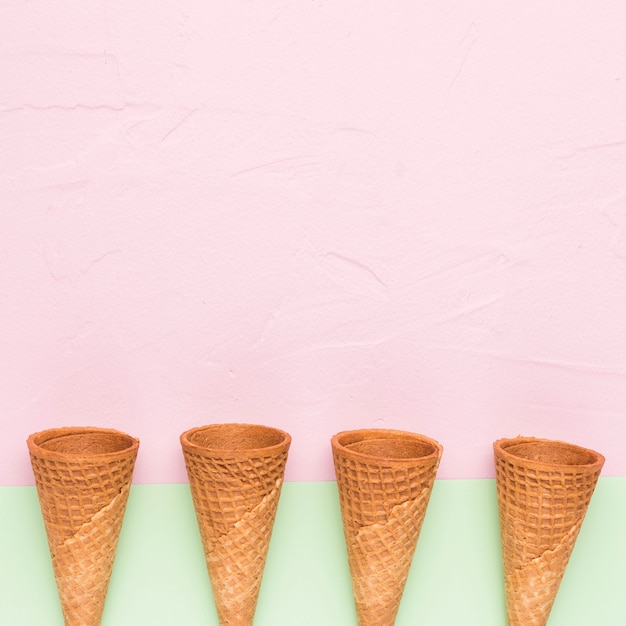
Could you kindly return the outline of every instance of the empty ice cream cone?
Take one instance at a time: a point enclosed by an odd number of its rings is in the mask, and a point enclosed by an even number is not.
[[[564,442],[524,437],[501,439],[494,443],[497,488],[503,557],[506,601],[509,626],[545,626],[603,465],[604,457],[597,452]]]
[[[235,424],[216,424],[191,429],[180,436],[192,495],[220,624],[224,626],[250,626],[253,620],[282,484],[291,436],[284,431],[260,425]]]
[[[131,436],[114,430],[91,427],[65,427],[32,434],[27,441],[63,613],[66,626],[99,626],[130,488],[139,441]]]
[[[422,435],[401,431],[381,429],[368,429],[340,432],[331,439],[345,537],[359,626],[393,626],[406,582],[443,449],[439,443]]]

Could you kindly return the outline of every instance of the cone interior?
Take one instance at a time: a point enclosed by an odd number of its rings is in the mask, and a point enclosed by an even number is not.
[[[120,452],[133,447],[135,439],[123,433],[104,430],[100,431],[96,430],[80,432],[60,432],[60,430],[53,430],[39,433],[32,442],[43,450],[60,453],[66,455],[87,456]]]
[[[279,430],[258,425],[232,424],[216,424],[188,431],[187,442],[199,447],[213,450],[226,451],[244,451],[267,448],[278,446],[284,442],[286,433]]]
[[[435,458],[440,454],[440,446],[434,441],[420,435],[408,432],[378,429],[351,431],[340,433],[333,438],[333,445],[339,449],[343,448],[357,455],[362,455],[373,459],[395,461],[404,461],[411,462],[411,460]]]
[[[595,464],[598,460],[598,454],[591,450],[562,442],[545,440],[526,440],[519,442],[510,442],[502,445],[502,449],[517,458],[546,464],[550,464],[566,466],[585,466]]]

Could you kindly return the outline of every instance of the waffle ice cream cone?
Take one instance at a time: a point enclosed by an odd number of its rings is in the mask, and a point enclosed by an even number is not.
[[[192,495],[219,620],[221,626],[250,626],[253,620],[276,512],[281,490],[291,436],[283,431],[260,425],[236,424],[216,424],[192,429],[180,435]]]
[[[368,429],[337,433],[331,440],[337,483],[355,602],[359,626],[393,626],[400,603],[442,453],[442,446],[433,440],[410,432],[381,429]]]
[[[101,618],[132,478],[139,441],[128,435],[114,430],[89,427],[65,427],[32,434],[27,441],[63,613],[66,626],[99,626]]]
[[[501,439],[494,443],[494,449],[508,621],[509,626],[545,626],[603,465],[604,457],[597,452],[564,442],[524,437]]]

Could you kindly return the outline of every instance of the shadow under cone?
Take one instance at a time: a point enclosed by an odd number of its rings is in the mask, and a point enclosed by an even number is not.
[[[604,462],[604,457],[597,452],[559,441],[521,437],[511,439],[501,439],[494,443],[495,460],[507,611],[509,626],[545,626],[574,546]]]
[[[139,442],[136,438],[114,430],[86,427],[52,429],[31,435],[27,442],[46,531],[58,590],[66,626],[98,626],[100,623],[131,483]]]
[[[264,426],[241,424],[216,424],[188,430],[180,436],[193,500],[220,624],[224,626],[250,626],[253,620],[282,484],[291,437],[285,432]]]
[[[337,433],[331,440],[340,503],[358,621],[360,626],[390,626],[394,624],[431,493],[443,448],[435,441],[418,434],[384,429],[369,429]]]

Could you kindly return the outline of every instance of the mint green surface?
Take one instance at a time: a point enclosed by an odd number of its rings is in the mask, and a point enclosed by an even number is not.
[[[494,480],[437,481],[395,626],[506,626],[495,485]],[[106,606],[102,626],[218,626],[188,485],[143,485],[132,487]],[[283,489],[254,626],[357,626],[335,483],[286,483]],[[626,478],[601,478],[595,493],[549,621],[549,626],[625,626],[626,612]],[[14,626],[63,626],[39,505],[34,487],[1,487],[0,492],[0,624]]]

